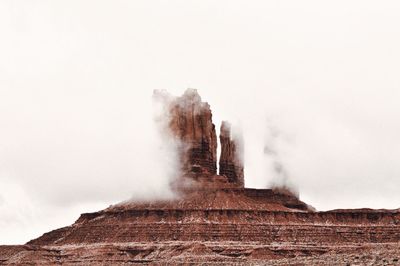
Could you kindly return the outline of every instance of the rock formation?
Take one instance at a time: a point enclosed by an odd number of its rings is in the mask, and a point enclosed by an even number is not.
[[[202,101],[196,90],[187,90],[184,95],[173,100],[169,106],[170,114],[170,127],[172,134],[182,142],[183,146],[180,152],[183,172],[188,175],[192,174],[201,175],[215,175],[217,167],[217,140],[215,126],[212,122],[212,113],[209,104]]]
[[[218,180],[217,173],[217,142],[215,126],[212,120],[212,114],[210,106],[207,102],[202,102],[197,90],[189,89],[181,97],[177,97],[172,100],[167,102],[167,109],[169,112],[169,128],[173,136],[178,140],[181,145],[179,154],[183,176],[190,177],[198,177],[202,178],[211,177]],[[221,125],[220,137],[221,153],[219,163],[219,177],[226,177],[228,182],[235,186],[244,187],[244,183],[243,150],[241,136],[232,137],[230,122],[223,121]]]
[[[227,177],[229,182],[237,184],[240,187],[244,187],[244,176],[243,153],[243,141],[241,136],[232,137],[231,126],[227,121],[223,121],[221,125],[220,133],[221,153],[219,164],[219,175]]]
[[[221,125],[221,144],[220,175],[216,175],[216,134],[209,105],[203,102],[195,90],[189,90],[181,97],[169,100],[167,110],[171,114],[168,126],[173,136],[183,143],[180,152],[182,167],[185,177],[201,180],[194,186],[185,187],[176,199],[139,202],[123,202],[98,212],[82,214],[73,225],[52,231],[21,246],[0,246],[0,265],[107,265],[205,263],[233,264],[302,265],[397,265],[400,260],[400,210],[375,210],[367,209],[318,212],[288,192],[271,189],[252,189],[243,187],[243,164],[241,158],[241,142],[232,137],[230,127],[226,122]]]

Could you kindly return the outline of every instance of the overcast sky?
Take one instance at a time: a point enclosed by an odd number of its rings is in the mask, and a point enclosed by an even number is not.
[[[272,145],[292,184],[299,190],[301,199],[320,210],[363,207],[382,208],[400,208],[400,202],[400,73],[400,5],[398,1],[280,1],[217,1],[213,0],[151,1],[13,1],[0,1],[0,243],[23,243],[50,230],[73,223],[82,212],[93,212],[131,197],[163,195],[167,182],[164,170],[168,161],[157,149],[160,142],[153,124],[152,93],[154,89],[165,89],[178,96],[187,88],[197,88],[202,97],[211,104],[216,125],[226,118],[241,127],[245,137],[245,182],[248,187],[267,187],[275,178],[271,166],[274,159],[263,153],[265,145]]]

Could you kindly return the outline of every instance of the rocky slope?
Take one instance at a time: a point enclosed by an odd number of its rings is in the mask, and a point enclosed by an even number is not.
[[[203,102],[195,90],[189,90],[181,97],[174,98],[168,102],[167,110],[170,114],[169,127],[172,136],[180,142],[181,174],[174,185],[175,197],[163,200],[126,202],[120,203],[98,212],[82,214],[73,225],[52,231],[21,246],[0,246],[0,265],[52,265],[56,264],[71,265],[107,265],[201,263],[259,265],[399,265],[400,253],[400,210],[377,210],[365,209],[318,212],[285,189],[255,189],[245,188],[240,136],[233,136],[228,122],[222,123],[220,138],[221,145],[220,170],[218,175],[216,166],[217,140],[209,104]]]

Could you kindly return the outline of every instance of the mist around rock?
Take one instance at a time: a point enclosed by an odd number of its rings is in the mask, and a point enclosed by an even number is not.
[[[195,179],[182,177],[198,176],[201,172],[204,176],[217,174],[227,177],[229,182],[237,183],[244,188],[245,182],[244,177],[245,147],[244,138],[242,130],[237,124],[233,125],[228,121],[221,121],[219,143],[216,139],[216,132],[212,117],[212,109],[207,102],[202,102],[201,97],[196,89],[187,89],[182,96],[173,96],[165,90],[155,90],[153,94],[154,127],[158,137],[156,145],[157,151],[157,160],[164,174],[162,178],[170,183],[169,192],[173,194],[174,184],[178,183],[182,186],[190,186]],[[264,152],[267,172],[266,180],[271,180],[268,187],[298,196],[299,192],[294,184],[284,163],[278,147],[282,137],[278,129],[269,123],[266,129]],[[219,148],[221,154],[216,154]]]
[[[270,180],[268,185],[269,187],[277,189],[291,193],[299,197],[300,193],[297,186],[295,182],[295,177],[290,176],[290,171],[285,163],[284,155],[280,149],[282,142],[285,142],[285,138],[281,135],[283,134],[276,125],[272,124],[273,123],[271,120],[267,120],[265,139],[264,153],[267,164],[267,174],[271,176],[266,177],[267,180]]]

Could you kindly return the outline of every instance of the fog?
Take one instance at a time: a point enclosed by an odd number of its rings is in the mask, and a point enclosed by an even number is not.
[[[0,183],[0,244],[23,243],[50,230],[73,223],[81,213],[96,211],[115,203],[132,198],[148,198],[169,196],[168,183],[175,169],[168,144],[159,135],[154,119],[153,90],[165,89],[174,95],[180,95],[188,88],[197,88],[204,101],[210,102],[217,130],[222,120],[229,120],[243,131],[245,147],[245,182],[248,187],[267,187],[277,178],[272,166],[277,159],[291,183],[299,192],[301,199],[320,210],[339,208],[400,208],[400,163],[400,122],[399,118],[400,74],[400,4],[396,1],[274,1],[47,1],[0,1]],[[279,131],[279,137],[271,139],[271,127]],[[274,152],[264,152],[271,144]]]

